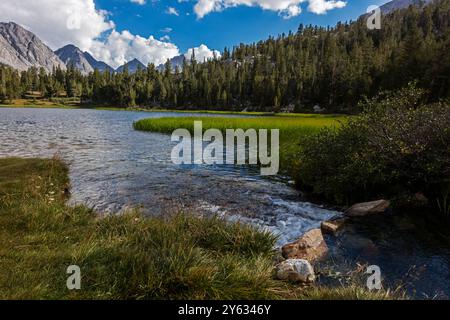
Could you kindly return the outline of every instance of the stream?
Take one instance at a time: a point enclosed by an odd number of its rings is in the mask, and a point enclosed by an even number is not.
[[[293,241],[310,229],[320,227],[320,223],[341,213],[305,201],[300,192],[291,186],[287,177],[262,178],[258,167],[231,166],[173,165],[170,156],[173,145],[169,135],[135,131],[131,125],[142,118],[181,117],[196,115],[183,113],[149,113],[145,112],[47,109],[18,109],[0,108],[0,157],[50,157],[57,155],[70,164],[71,196],[70,205],[83,204],[91,207],[101,214],[118,214],[130,208],[140,208],[145,215],[161,215],[167,212],[180,210],[197,214],[218,214],[230,220],[239,220],[278,234],[280,245]],[[354,222],[347,227],[342,237],[328,239],[332,258],[340,264],[361,262],[380,265],[386,284],[397,285],[399,281],[416,298],[448,298],[450,294],[450,257],[449,238],[432,230],[424,230],[423,226],[400,215],[392,215],[381,221],[367,222]]]

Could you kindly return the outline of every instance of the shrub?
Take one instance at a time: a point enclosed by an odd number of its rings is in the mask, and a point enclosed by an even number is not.
[[[303,141],[297,180],[300,185],[309,187],[312,192],[323,196],[340,204],[350,204],[351,202],[368,200],[379,197],[394,197],[404,193],[413,194],[421,191],[429,198],[443,204],[448,197],[450,186],[450,106],[446,103],[428,105],[424,100],[425,93],[412,84],[398,92],[384,93],[364,104],[364,112],[337,129],[324,129],[318,134]]]

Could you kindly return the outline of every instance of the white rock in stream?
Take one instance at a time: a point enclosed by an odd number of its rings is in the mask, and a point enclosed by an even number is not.
[[[280,263],[277,267],[277,278],[280,280],[286,280],[294,282],[298,282],[309,283],[314,282],[316,278],[313,267],[307,260],[299,259],[290,259]]]

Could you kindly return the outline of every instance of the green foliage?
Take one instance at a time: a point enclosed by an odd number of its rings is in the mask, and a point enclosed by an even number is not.
[[[188,129],[192,134],[194,130],[194,121],[202,121],[203,129],[205,131],[209,129],[217,129],[225,133],[227,129],[242,129],[245,131],[249,129],[276,129],[280,130],[280,146],[281,168],[283,172],[291,175],[295,174],[296,163],[298,162],[299,143],[295,143],[322,130],[322,128],[340,126],[341,123],[347,121],[348,117],[341,116],[327,115],[295,114],[297,115],[284,115],[268,117],[239,118],[217,117],[179,117],[161,118],[157,119],[153,118],[140,120],[134,124],[135,129],[139,130],[166,133],[170,134],[175,130],[179,128]]]
[[[175,214],[162,218],[145,218],[136,213],[98,219],[92,211],[82,207],[69,207],[65,205],[64,190],[67,186],[67,168],[58,160],[20,159],[0,159],[0,242],[0,297],[4,299],[179,299],[266,299],[280,297],[276,292],[284,285],[272,280],[274,235],[258,231],[249,226],[229,223],[219,218],[202,218],[189,215]],[[66,289],[66,268],[73,264],[80,265],[82,272],[82,290],[75,292]]]
[[[415,194],[417,192],[422,192],[431,199],[443,199],[448,196],[450,183],[450,106],[444,103],[428,104],[424,103],[425,93],[411,84],[400,91],[382,94],[366,103],[364,112],[336,130],[325,129],[320,134],[303,141],[300,166],[297,176],[300,185],[312,187],[311,191],[343,204],[361,200],[368,200],[378,197],[393,197],[403,193]]]
[[[311,111],[316,104],[332,112],[342,112],[357,113],[356,104],[364,96],[373,97],[381,90],[399,89],[414,80],[418,80],[418,85],[429,90],[428,100],[450,97],[450,57],[450,0],[439,0],[421,8],[413,6],[384,16],[382,30],[368,30],[364,16],[354,22],[338,23],[335,27],[301,26],[297,33],[283,34],[260,42],[247,45],[242,44],[224,52],[223,56],[203,63],[185,62],[180,69],[172,71],[168,62],[164,71],[158,71],[153,64],[130,75],[126,69],[120,73],[100,72],[96,71],[85,77],[71,67],[66,72],[56,68],[50,76],[34,68],[20,74],[6,67],[0,67],[0,102],[26,96],[27,92],[39,92],[41,97],[50,98],[61,96],[80,97],[83,103],[109,106],[184,109],[218,109],[232,111],[280,111],[284,110]]]
[[[144,217],[134,212],[121,215],[101,218],[85,207],[70,207],[65,204],[65,190],[68,186],[67,169],[62,162],[56,159],[51,160],[9,158],[0,160],[0,268],[0,299],[251,299],[393,299],[389,292],[370,292],[358,286],[330,288],[304,288],[273,280],[274,252],[275,237],[269,233],[258,231],[249,226],[236,223],[230,223],[218,218],[205,218],[181,214],[169,214],[163,218]],[[67,267],[74,264],[81,267],[82,291],[69,291],[66,286]]]

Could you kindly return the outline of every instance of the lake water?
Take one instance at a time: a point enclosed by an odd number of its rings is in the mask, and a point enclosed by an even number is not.
[[[187,210],[197,213],[207,213],[222,214],[231,219],[239,219],[267,228],[280,235],[280,244],[296,239],[307,230],[319,226],[320,222],[339,213],[301,201],[298,191],[292,188],[282,179],[264,179],[259,176],[260,170],[256,167],[228,166],[176,166],[171,161],[170,154],[174,145],[168,135],[135,131],[132,126],[134,122],[142,118],[172,116],[188,116],[188,114],[164,113],[119,112],[87,110],[35,109],[0,109],[0,156],[49,157],[57,154],[69,164],[72,189],[71,204],[81,203],[93,207],[100,213],[115,214],[125,209],[140,206],[145,214],[159,214],[171,208]]]
[[[133,122],[143,118],[171,116],[188,116],[193,114],[95,111],[91,110],[32,109],[14,109],[0,108],[0,157],[50,157],[57,154],[70,165],[71,193],[71,204],[84,204],[92,207],[102,214],[117,214],[128,208],[140,207],[145,215],[160,215],[167,211],[180,210],[197,214],[219,214],[231,220],[240,220],[272,231],[280,236],[279,245],[294,241],[306,231],[320,226],[321,221],[328,219],[340,213],[304,201],[299,191],[293,189],[286,178],[269,179],[260,177],[258,168],[234,166],[178,166],[171,163],[170,155],[173,145],[169,135],[133,131]],[[395,284],[400,278],[411,293],[415,290],[418,298],[440,297],[445,298],[450,295],[450,251],[448,239],[437,238],[432,231],[423,233],[421,227],[397,217],[382,220],[374,224],[353,223],[341,238],[329,240],[335,260],[353,264],[357,261],[380,265],[388,284]],[[419,228],[421,236],[417,236]]]

